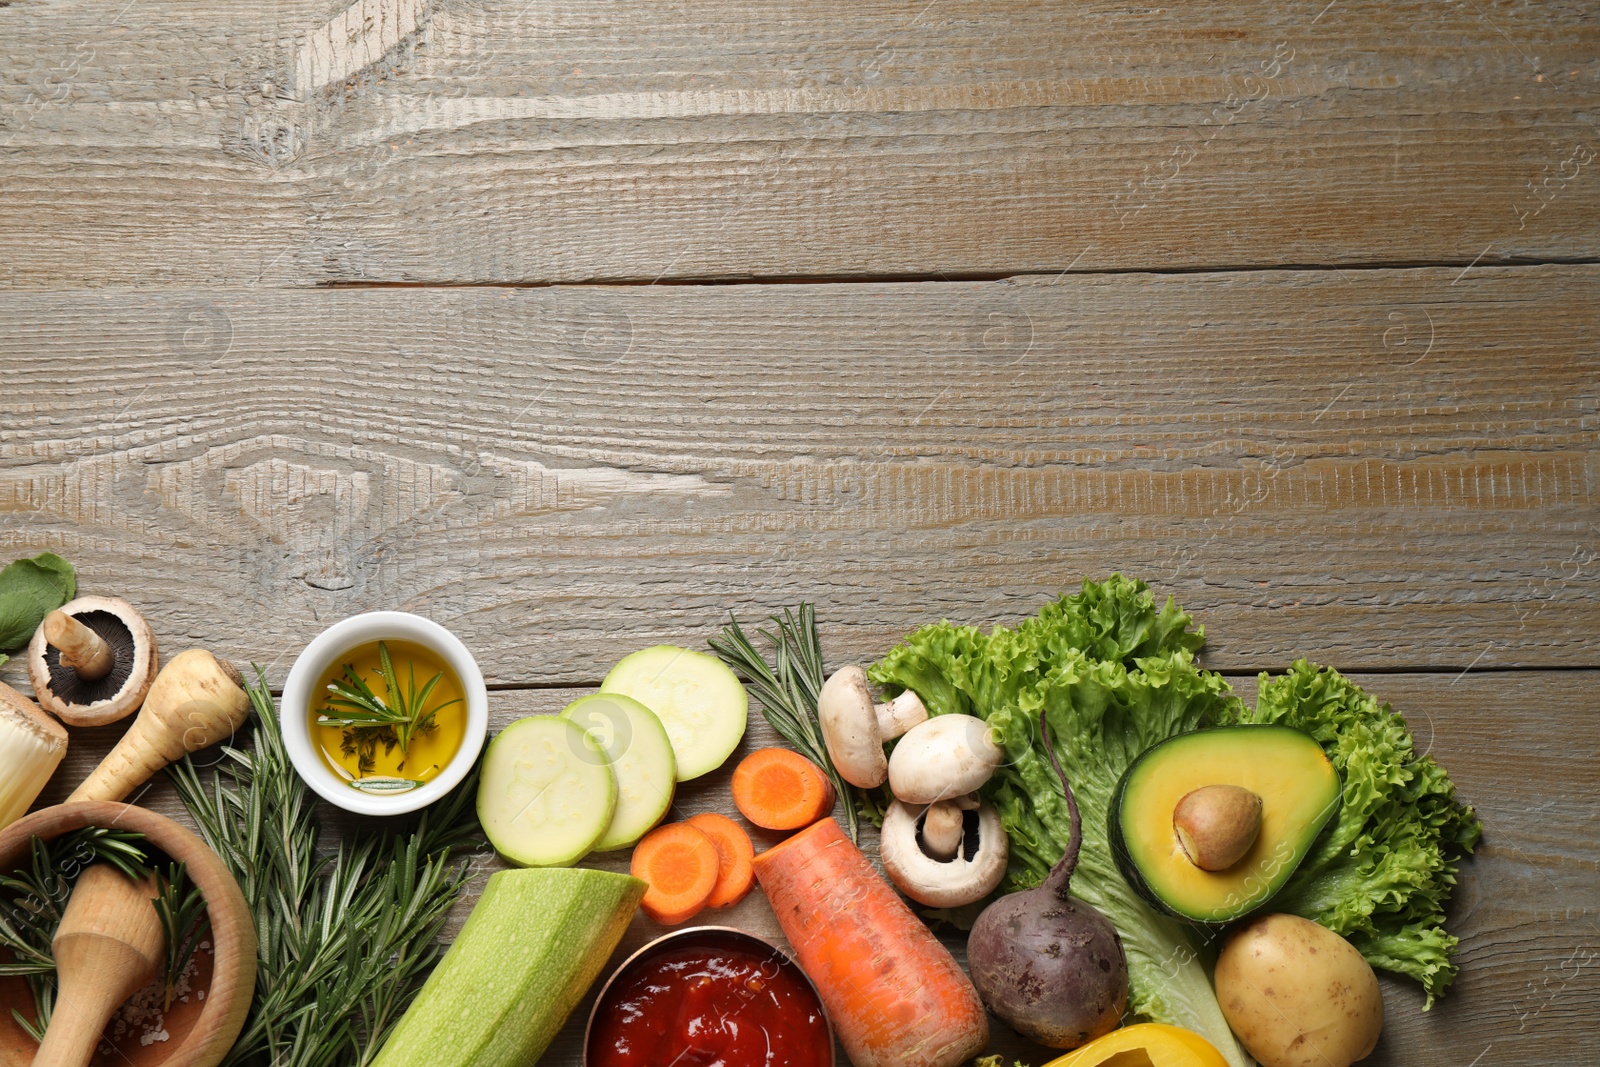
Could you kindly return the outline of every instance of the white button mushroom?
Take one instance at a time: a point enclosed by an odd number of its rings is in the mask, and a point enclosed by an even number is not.
[[[915,693],[908,690],[889,702],[875,705],[864,669],[858,666],[847,666],[835,672],[824,684],[818,699],[818,718],[830,759],[845,781],[862,788],[874,788],[883,784],[888,774],[888,762],[883,751],[884,742],[901,736],[928,718],[926,709]]]
[[[975,791],[987,782],[1001,763],[1003,751],[993,739],[991,727],[983,720],[967,715],[947,714],[934,717],[912,729],[902,737],[888,763],[888,779],[891,791],[897,799],[913,805],[926,805]]]
[[[885,741],[900,737],[929,718],[929,714],[915,691],[905,690],[890,701],[873,705],[881,736]]]
[[[1008,841],[996,810],[987,802],[977,803],[976,848],[968,848],[963,837],[951,858],[942,861],[928,854],[919,842],[918,821],[923,817],[921,809],[896,800],[887,809],[881,834],[880,853],[884,868],[891,881],[910,898],[929,907],[957,907],[978,901],[993,891],[1005,876],[1008,858]],[[932,806],[947,807],[960,815],[968,799]],[[923,838],[928,834],[925,820]]]
[[[953,859],[960,847],[964,831],[964,812],[978,808],[978,798],[968,795],[959,798],[937,802],[928,807],[922,820],[921,837],[923,850],[934,859],[944,861]]]

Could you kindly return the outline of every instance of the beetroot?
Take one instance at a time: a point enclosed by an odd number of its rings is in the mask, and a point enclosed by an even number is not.
[[[1062,782],[1070,817],[1069,841],[1063,856],[1040,887],[999,898],[980,914],[969,936],[968,957],[971,976],[987,1009],[1025,1036],[1051,1048],[1072,1049],[1117,1027],[1129,997],[1126,957],[1114,926],[1094,908],[1070,895],[1069,884],[1081,847],[1081,822],[1074,795],[1053,749],[1044,713],[1040,714],[1040,730],[1049,759]]]

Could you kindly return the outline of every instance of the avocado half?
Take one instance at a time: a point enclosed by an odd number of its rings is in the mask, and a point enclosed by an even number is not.
[[[1292,728],[1267,723],[1206,729],[1176,736],[1147,749],[1123,774],[1110,807],[1109,828],[1113,853],[1128,882],[1160,909],[1198,923],[1226,923],[1259,908],[1282,888],[1340,806],[1342,787],[1338,773],[1315,738]],[[1262,797],[1261,826],[1254,843],[1241,859],[1223,871],[1209,872],[1195,865],[1182,848],[1172,820],[1178,801],[1194,790],[1211,785],[1235,785]]]

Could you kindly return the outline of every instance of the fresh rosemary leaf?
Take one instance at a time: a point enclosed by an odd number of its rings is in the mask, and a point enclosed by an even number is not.
[[[847,831],[853,841],[858,838],[857,796],[834,767],[822,736],[816,705],[825,679],[824,662],[812,604],[802,603],[769,618],[776,630],[757,629],[756,633],[772,648],[773,662],[769,664],[732,615],[721,634],[708,640],[711,648],[745,682],[770,726],[792,747],[823,770],[832,783],[843,809]]]
[[[453,854],[483,843],[474,811],[475,773],[406,829],[359,829],[347,834],[334,854],[318,857],[319,832],[312,796],[287,759],[271,694],[259,669],[248,689],[257,722],[251,750],[225,749],[223,762],[203,772],[187,756],[168,771],[206,841],[232,869],[253,912],[260,946],[256,992],[244,1029],[221,1067],[363,1067],[373,1059],[442,951],[436,940],[449,910],[470,877],[470,863],[452,861]]]
[[[163,1010],[170,1009],[173,996],[198,946],[210,930],[210,921],[203,894],[188,878],[185,863],[171,864],[159,878],[159,894],[153,901],[164,932],[166,951]]]

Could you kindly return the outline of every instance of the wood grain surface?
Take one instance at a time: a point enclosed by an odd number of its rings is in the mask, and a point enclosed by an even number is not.
[[[1245,671],[1281,666],[1299,653],[1352,668],[1587,667],[1600,655],[1599,451],[1600,267],[1074,276],[979,283],[201,293],[81,292],[0,295],[0,362],[9,385],[0,402],[0,549],[12,556],[56,549],[83,566],[83,587],[147,606],[164,651],[200,644],[283,677],[294,654],[323,625],[359,610],[402,606],[452,626],[477,653],[493,685],[592,683],[623,653],[689,631],[701,642],[730,610],[751,618],[804,598],[814,601],[836,655],[867,656],[930,618],[989,624],[1018,617],[1082,580],[1118,569],[1143,577],[1211,619],[1214,666]]]
[[[1476,806],[1487,828],[1480,851],[1465,863],[1453,903],[1452,928],[1462,937],[1460,978],[1444,1001],[1424,1014],[1419,989],[1403,979],[1382,979],[1388,1020],[1371,1067],[1413,1067],[1420,1064],[1468,1064],[1490,1047],[1494,1064],[1586,1063],[1593,1003],[1600,997],[1600,847],[1592,833],[1593,814],[1600,802],[1600,671],[1470,672],[1457,676],[1430,674],[1355,675],[1355,680],[1405,712],[1419,744],[1448,768],[1464,800]],[[751,829],[761,849],[782,837],[749,827],[732,806],[727,788],[733,765],[743,752],[778,740],[756,714],[742,747],[722,770],[680,788],[671,818],[718,810]],[[59,802],[121,732],[119,726],[74,731],[70,753],[41,803]],[[555,713],[586,689],[507,690],[490,694],[491,730],[524,715]],[[727,923],[785,943],[760,889],[724,914],[708,913],[696,921]],[[590,1000],[585,1000],[542,1063],[576,1065]],[[1052,1057],[996,1024],[993,1050],[1037,1066]],[[480,874],[454,912],[452,931],[458,929],[489,872],[502,868],[498,858],[482,854],[473,860]],[[613,957],[612,966],[665,929],[639,915]],[[186,822],[183,807],[163,779],[139,802]],[[628,853],[591,856],[586,865],[625,872]],[[1254,681],[1238,678],[1235,689],[1253,702]],[[964,960],[963,937],[948,934],[945,941]],[[876,854],[873,830],[863,836],[869,854]],[[324,825],[339,825],[339,817],[323,809]],[[691,643],[697,635],[685,631],[676,638]]]
[[[1590,1061],[1600,983],[1600,741],[1600,8],[1584,0],[1213,2],[1141,7],[1095,0],[817,0],[809,4],[619,0],[284,0],[263,6],[172,0],[0,1],[0,560],[52,549],[78,563],[83,591],[125,596],[144,609],[167,655],[197,645],[264,666],[276,685],[311,635],[368,608],[413,609],[459,632],[484,666],[495,724],[560,709],[628,651],[659,641],[700,646],[732,610],[749,621],[804,598],[817,604],[830,661],[867,661],[923,621],[1012,621],[1088,577],[1121,568],[1184,602],[1208,627],[1207,661],[1253,698],[1252,673],[1304,655],[1342,667],[1399,707],[1484,816],[1487,834],[1456,895],[1464,972],[1452,996],[1425,1015],[1415,988],[1390,980],[1378,1066],[1528,1067]],[[43,802],[62,799],[127,725],[81,731]],[[681,790],[679,813],[729,809],[726,769]],[[543,1063],[576,1067],[584,1005]],[[759,892],[726,919],[778,939]],[[996,1050],[1037,1065],[1049,1057],[997,1028]],[[619,956],[660,932],[637,918]],[[143,802],[182,814],[162,782]],[[758,721],[745,746],[774,740]]]
[[[1587,1],[1300,0],[1286,5],[1198,2],[1165,7],[1049,0],[823,0],[805,5],[569,0],[286,0],[268,5],[194,3],[190,0],[17,0],[0,5],[0,286],[30,288],[93,286],[276,286],[384,282],[483,283],[692,278],[883,276],[1322,264],[1487,263],[1600,255],[1600,10]]]

